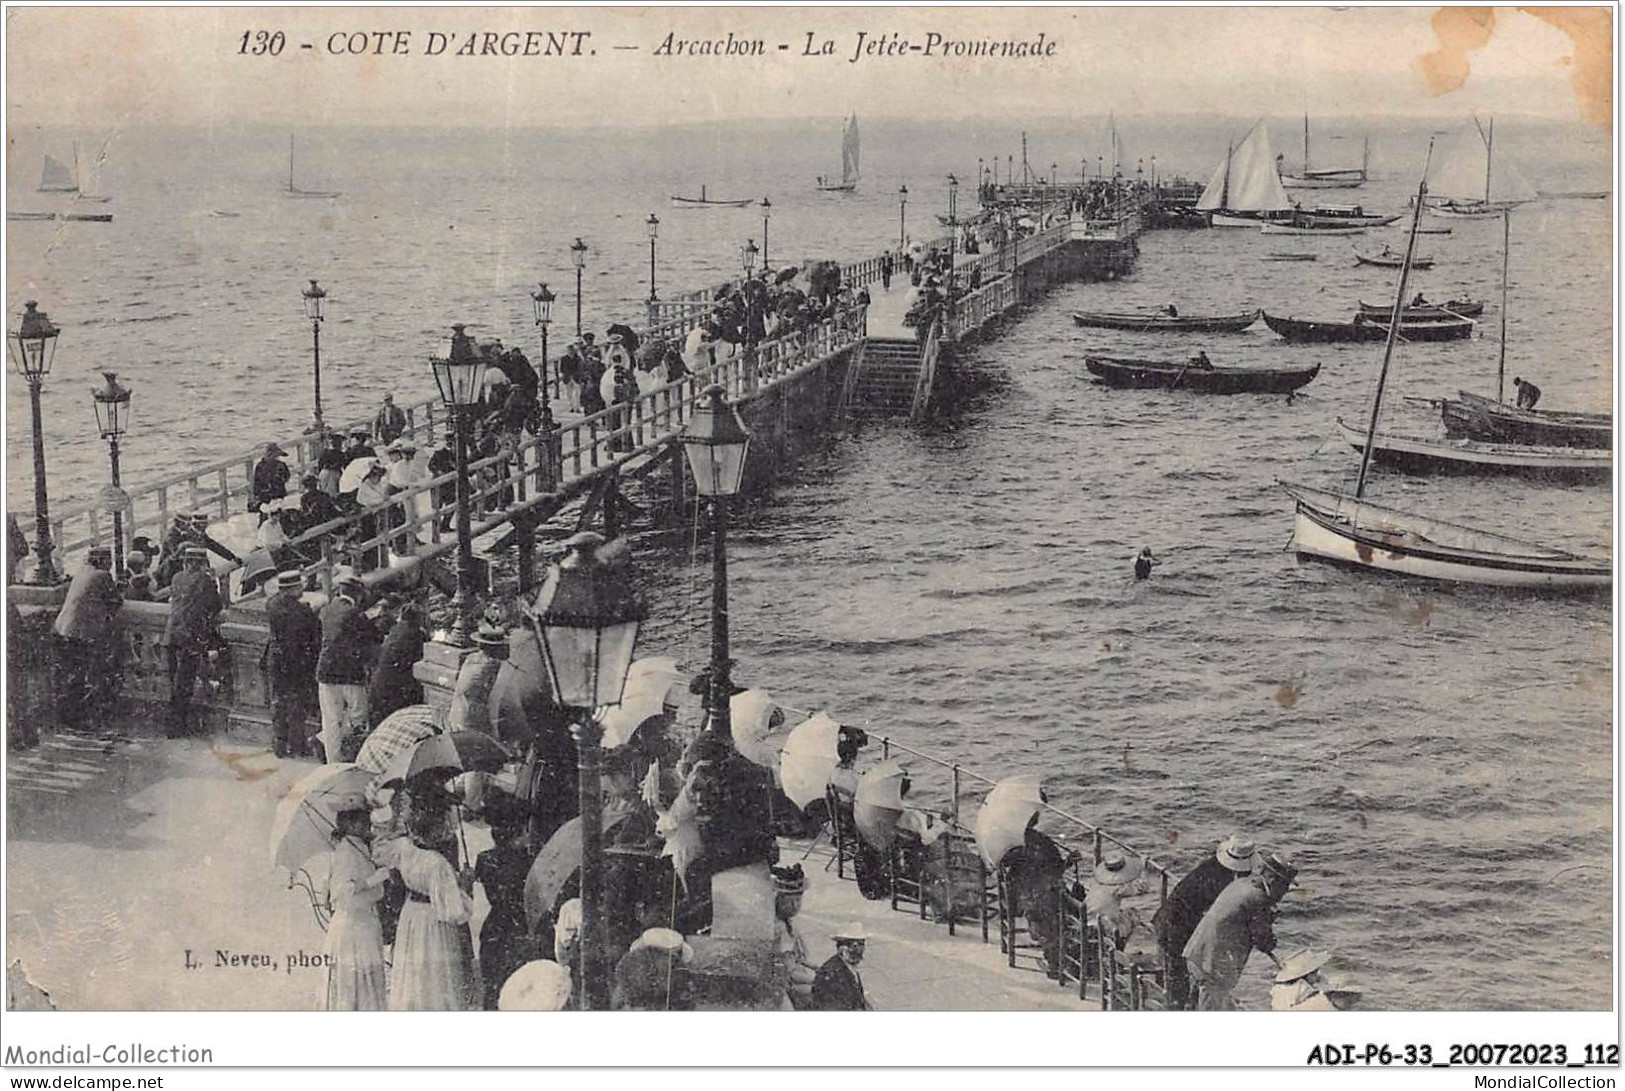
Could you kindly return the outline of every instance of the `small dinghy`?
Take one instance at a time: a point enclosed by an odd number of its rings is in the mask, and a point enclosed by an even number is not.
[[[1299,368],[1222,368],[1192,360],[1181,362],[1101,356],[1085,356],[1085,363],[1088,370],[1105,385],[1121,388],[1185,390],[1213,394],[1266,393],[1289,393],[1301,388],[1317,376],[1320,364]]]
[[[1383,318],[1358,318],[1349,322],[1293,319],[1266,314],[1262,315],[1269,328],[1290,342],[1305,343],[1378,342],[1386,339],[1389,323]],[[1460,340],[1470,336],[1475,323],[1467,319],[1443,319],[1422,321],[1401,320],[1399,331],[1400,339],[1411,342]]]
[[[1611,450],[1486,443],[1470,440],[1440,441],[1379,431],[1372,439],[1372,461],[1381,466],[1416,473],[1479,474],[1511,475],[1550,481],[1580,483],[1605,483],[1612,480]],[[1367,433],[1338,418],[1337,425],[1345,441],[1358,452],[1365,452]]]
[[[1370,254],[1354,251],[1358,263],[1377,267],[1398,269],[1404,267],[1404,256],[1396,254],[1386,248],[1381,252]],[[1434,264],[1434,260],[1430,258],[1416,258],[1411,263],[1411,269],[1430,269]]]
[[[1456,299],[1440,304],[1413,304],[1405,307],[1401,317],[1402,322],[1421,320],[1441,320],[1455,318],[1476,318],[1483,314],[1485,302],[1466,299]],[[1358,313],[1361,317],[1387,320],[1392,314],[1392,304],[1371,304],[1360,300]]]
[[[1222,333],[1241,332],[1253,324],[1261,312],[1251,311],[1239,314],[1216,316],[1186,316],[1155,312],[1147,314],[1100,312],[1074,312],[1072,317],[1079,326],[1143,332],[1183,332]]]

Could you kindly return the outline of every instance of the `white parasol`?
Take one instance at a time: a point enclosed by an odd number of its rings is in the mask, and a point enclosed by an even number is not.
[[[357,490],[370,472],[376,467],[380,465],[377,458],[369,456],[364,456],[350,461],[341,474],[338,489],[341,494]]]
[[[560,1011],[565,1009],[571,996],[572,982],[570,972],[553,960],[536,960],[524,964],[514,971],[501,986],[497,1011]]]
[[[333,763],[320,766],[296,783],[278,805],[270,836],[271,863],[293,872],[301,869],[312,857],[331,850],[339,812],[350,810],[364,810],[369,807],[364,792],[373,774],[351,763]]]
[[[1041,785],[1041,777],[1034,775],[1022,775],[1003,779],[990,791],[977,816],[974,826],[977,843],[984,859],[989,866],[995,866],[1010,849],[1024,844],[1027,825],[1038,812],[1045,801]]]
[[[897,761],[889,760],[865,772],[859,779],[854,801],[854,821],[864,840],[873,847],[883,849],[890,846],[895,837],[897,823],[904,809],[903,793],[906,771]]]
[[[796,806],[804,809],[816,800],[824,798],[829,778],[839,764],[838,747],[840,725],[828,713],[821,711],[799,724],[789,732],[780,756],[780,775],[782,787],[786,795]]]
[[[601,746],[606,749],[616,749],[629,743],[639,727],[648,720],[663,715],[665,705],[663,690],[624,695],[621,704],[604,708],[598,717],[603,730]]]
[[[734,695],[730,701],[731,732],[735,747],[740,754],[756,765],[771,769],[776,768],[786,734],[782,725],[783,717],[781,712],[779,726],[773,726],[773,715],[781,709],[766,690],[752,689]]]

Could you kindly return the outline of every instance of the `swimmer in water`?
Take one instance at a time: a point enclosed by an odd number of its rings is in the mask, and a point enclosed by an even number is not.
[[[1134,576],[1136,581],[1142,581],[1149,578],[1154,567],[1161,563],[1155,558],[1150,547],[1144,547],[1134,561]]]

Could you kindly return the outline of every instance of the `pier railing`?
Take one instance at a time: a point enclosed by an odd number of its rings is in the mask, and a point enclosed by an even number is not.
[[[732,402],[745,402],[855,346],[866,334],[866,310],[853,307],[806,330],[740,349],[677,381],[641,391],[633,403],[611,407],[560,426],[546,435],[526,436],[493,455],[469,462],[471,528],[476,539],[511,522],[510,508],[641,457],[675,439],[708,385],[721,384]],[[424,560],[454,549],[456,539],[447,529],[456,510],[455,472],[417,482],[390,495],[385,502],[309,529],[287,543],[293,554],[306,556],[300,569],[330,591],[333,566],[347,563],[361,570],[376,570],[409,558]]]

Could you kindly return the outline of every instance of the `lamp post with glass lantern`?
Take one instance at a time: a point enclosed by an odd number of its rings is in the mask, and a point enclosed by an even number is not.
[[[569,554],[551,569],[540,591],[525,613],[536,634],[555,701],[569,713],[577,748],[581,848],[580,887],[582,915],[581,952],[582,1010],[607,1010],[609,1003],[603,896],[602,805],[599,758],[602,728],[592,717],[595,708],[620,704],[645,609],[631,582],[620,543],[606,546],[602,536],[587,531],[568,539]]]
[[[765,274],[768,269],[769,222],[772,207],[769,199],[765,195],[761,202],[763,237],[761,252],[762,269]]]
[[[531,293],[535,323],[540,333],[541,361],[541,408],[543,429],[549,433],[556,427],[551,414],[549,396],[549,374],[550,370],[548,337],[553,307],[556,297],[549,289],[545,282],[541,282],[536,290]]]
[[[588,248],[580,237],[576,237],[570,248],[575,275],[575,331],[577,340],[580,340],[582,332],[582,279]]]
[[[124,571],[123,501],[119,493],[120,487],[119,440],[128,428],[131,391],[117,383],[115,372],[104,372],[105,385],[93,391],[93,403],[100,433],[109,444],[113,531],[113,570],[116,577]]]
[[[327,294],[319,285],[317,280],[311,279],[308,287],[302,291],[306,316],[311,320],[313,341],[313,378],[314,386],[313,409],[313,423],[310,431],[320,434],[325,431],[321,400],[320,351],[320,330],[323,319],[323,303]]]
[[[731,699],[729,619],[726,553],[727,501],[740,491],[750,436],[735,410],[725,399],[721,385],[711,385],[705,390],[690,419],[679,434],[699,497],[709,498],[712,514],[713,592],[709,706],[711,729],[731,740]]]
[[[446,358],[431,357],[430,361],[443,401],[454,420],[456,471],[456,529],[458,544],[456,567],[456,591],[453,602],[455,619],[450,638],[451,645],[461,648],[468,647],[475,596],[470,585],[473,572],[472,539],[470,520],[470,483],[468,466],[469,430],[473,410],[484,384],[486,360],[465,333],[464,324],[454,324],[449,352]]]
[[[50,587],[57,582],[53,565],[42,427],[41,388],[53,361],[59,329],[52,324],[45,313],[37,310],[37,301],[25,302],[25,311],[16,330],[9,332],[8,343],[15,365],[28,383],[31,409],[35,495],[37,583]]]
[[[757,259],[760,252],[756,246],[753,239],[749,239],[740,249],[741,267],[747,280],[752,278],[755,272]]]
[[[947,292],[948,305],[952,308],[955,278],[958,237],[957,196],[958,182],[955,175],[950,174],[946,177],[948,181],[949,257]]]
[[[649,303],[652,304],[658,300],[655,284],[655,265],[656,243],[658,237],[660,221],[656,215],[651,213],[645,222],[648,232],[650,252],[649,263]]]
[[[899,249],[906,249],[906,207],[908,196],[908,190],[906,184],[902,184],[898,190],[900,219],[899,238]]]

